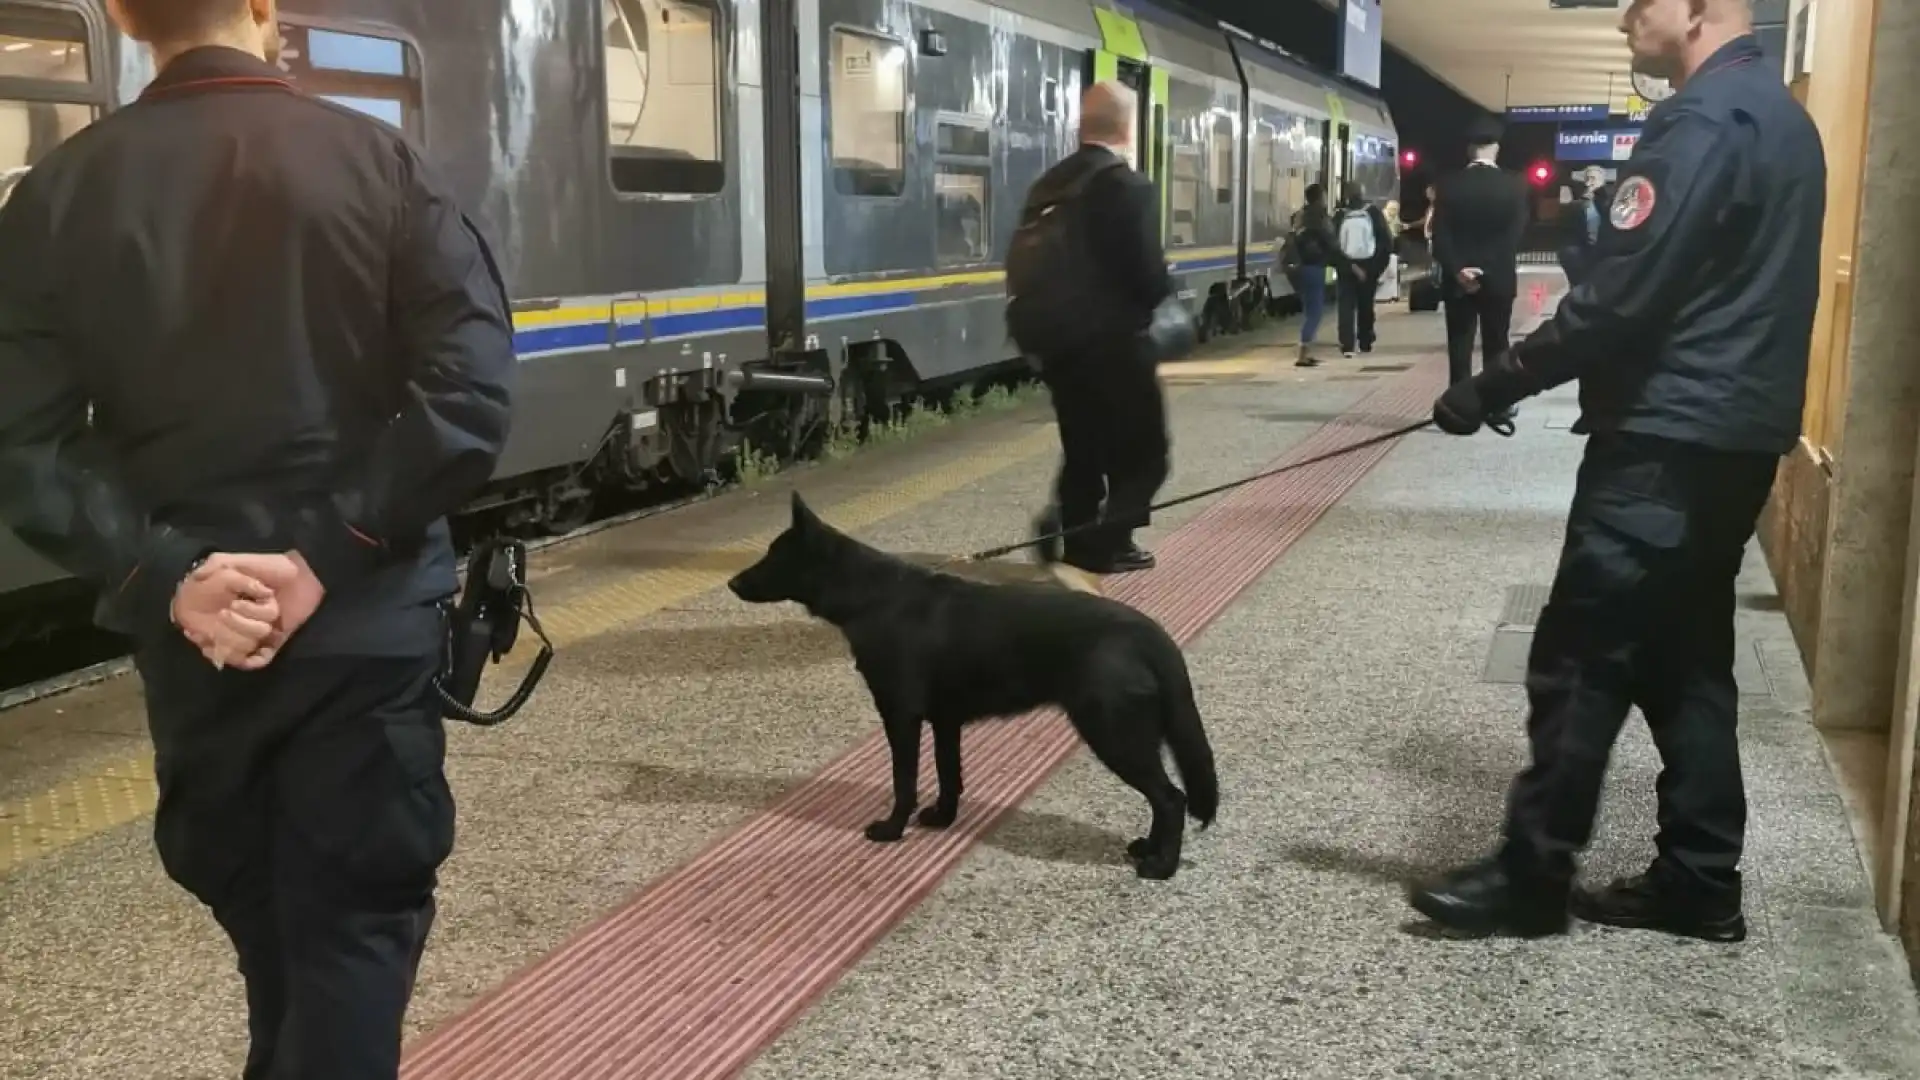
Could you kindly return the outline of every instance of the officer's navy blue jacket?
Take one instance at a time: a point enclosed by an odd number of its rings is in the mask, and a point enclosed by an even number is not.
[[[1674,96],[1656,106],[1618,182],[1587,280],[1564,296],[1554,317],[1515,348],[1514,359],[1545,388],[1578,378],[1584,419],[1590,430],[1641,433],[1723,450],[1786,453],[1800,436],[1810,342],[1817,297],[1827,169],[1819,133],[1750,34],[1718,50]]]
[[[329,591],[320,611],[289,643],[287,652],[386,655],[438,640],[436,603],[456,587],[446,517],[489,479],[507,435],[513,359],[510,301],[485,243],[401,134],[357,113],[291,90],[278,70],[240,51],[210,46],[176,57],[137,103],[107,116],[50,153],[17,186],[0,216],[0,515],[28,545],[102,588],[99,622],[148,641],[166,631],[173,590],[194,561],[210,551],[301,551]]]

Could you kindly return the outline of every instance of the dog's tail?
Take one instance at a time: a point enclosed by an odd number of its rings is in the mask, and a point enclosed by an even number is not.
[[[1186,789],[1188,813],[1204,827],[1212,825],[1218,811],[1219,793],[1214,757],[1195,699],[1184,655],[1172,639],[1163,639],[1153,650],[1153,666],[1160,685],[1165,737]]]

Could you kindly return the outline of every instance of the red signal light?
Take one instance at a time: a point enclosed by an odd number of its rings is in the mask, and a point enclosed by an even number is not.
[[[1551,168],[1544,164],[1536,164],[1531,171],[1531,175],[1535,184],[1544,185],[1551,179],[1552,173]]]
[[[1403,165],[1410,170],[1418,165],[1418,156],[1416,152],[1412,150],[1408,150],[1403,153],[1402,158]]]

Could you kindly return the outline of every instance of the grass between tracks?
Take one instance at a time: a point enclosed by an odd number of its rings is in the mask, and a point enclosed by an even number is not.
[[[917,399],[902,406],[892,417],[867,423],[864,435],[857,420],[847,420],[826,434],[815,460],[832,461],[847,459],[865,448],[908,441],[925,433],[982,414],[1005,412],[1042,400],[1047,392],[1038,380],[1011,386],[997,382],[982,389],[971,384],[961,386],[941,403]],[[738,449],[734,469],[737,484],[752,487],[807,459],[787,461],[744,440]]]

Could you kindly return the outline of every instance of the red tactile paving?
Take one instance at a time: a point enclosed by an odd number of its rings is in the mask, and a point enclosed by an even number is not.
[[[889,785],[884,739],[877,733],[722,840],[410,1048],[403,1071],[406,1080],[719,1080],[736,1075],[932,890],[973,845],[1077,750],[1080,743],[1059,713],[1050,710],[1024,720],[975,728],[967,733],[968,796],[957,824],[943,834],[914,829],[902,845],[871,845],[859,829],[883,811]],[[1159,545],[1160,569],[1119,580],[1107,592],[1155,616],[1184,645],[1218,615],[1395,445],[1389,442],[1231,492]],[[1442,382],[1440,365],[1428,360],[1379,388],[1348,413],[1295,446],[1277,465],[1323,453],[1425,415]]]

